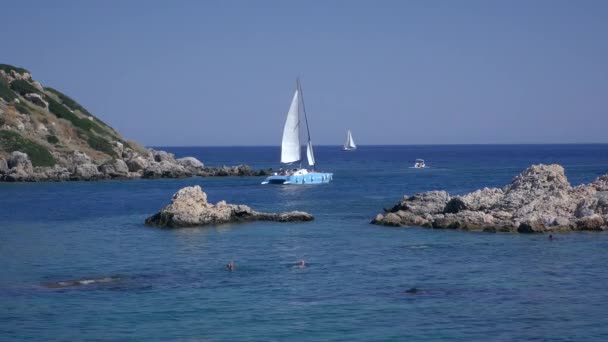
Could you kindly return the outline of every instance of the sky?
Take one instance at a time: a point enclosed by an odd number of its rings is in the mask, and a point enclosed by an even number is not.
[[[608,1],[466,1],[290,1],[75,1],[2,1],[3,22],[0,62],[30,69],[35,80],[63,91],[127,137],[150,146],[280,145],[282,130],[297,78],[301,78],[313,143],[323,145],[342,145],[350,128],[358,145],[385,144],[592,143],[608,143]]]

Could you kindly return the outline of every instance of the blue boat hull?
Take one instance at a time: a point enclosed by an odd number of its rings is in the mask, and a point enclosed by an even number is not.
[[[266,178],[262,184],[316,184],[329,183],[333,178],[333,173],[329,173],[311,172],[311,173],[295,175],[273,175]]]

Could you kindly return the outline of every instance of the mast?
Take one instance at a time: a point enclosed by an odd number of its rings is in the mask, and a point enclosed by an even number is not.
[[[299,78],[299,76],[296,81],[297,83],[297,89],[299,92],[301,97],[302,109],[304,113],[307,133],[307,155],[309,162],[312,160],[313,164],[311,165],[314,171],[314,164],[315,164],[313,151],[312,150],[312,146],[309,127],[306,110],[305,107],[304,97]]]

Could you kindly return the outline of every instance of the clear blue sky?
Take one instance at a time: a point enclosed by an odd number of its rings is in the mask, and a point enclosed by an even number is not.
[[[3,1],[0,61],[31,69],[35,78],[70,95],[126,136],[148,145],[280,145],[283,124],[297,76],[301,76],[314,143],[341,145],[350,127],[358,144],[391,144],[608,142],[608,1],[209,1],[27,1]]]

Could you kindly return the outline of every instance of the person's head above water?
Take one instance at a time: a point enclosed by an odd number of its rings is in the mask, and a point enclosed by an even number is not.
[[[226,266],[227,270],[232,271],[233,271],[233,261],[230,261]]]

